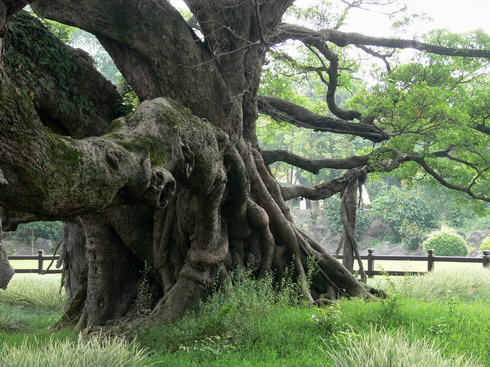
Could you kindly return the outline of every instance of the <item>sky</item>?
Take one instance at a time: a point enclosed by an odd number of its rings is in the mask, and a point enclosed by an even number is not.
[[[417,12],[425,12],[433,18],[433,22],[424,24],[419,23],[410,29],[411,35],[421,35],[430,29],[439,28],[446,28],[453,32],[459,33],[466,32],[477,29],[483,29],[486,33],[490,34],[490,0],[406,0],[410,10]],[[386,17],[376,13],[361,11],[353,11],[346,27],[341,29],[345,31],[355,31],[374,36],[389,36],[391,33],[389,29],[389,22]],[[298,0],[294,3],[299,6],[305,6],[316,3],[319,0]],[[186,8],[182,0],[170,0],[177,8]]]

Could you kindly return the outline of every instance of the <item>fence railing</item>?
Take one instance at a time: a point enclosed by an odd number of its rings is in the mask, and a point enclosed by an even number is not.
[[[16,255],[8,256],[7,258],[9,261],[14,260],[30,260],[32,261],[37,260],[37,268],[25,269],[19,268],[21,269],[15,269],[15,265],[14,268],[16,273],[26,273],[49,274],[58,274],[62,273],[62,269],[48,270],[43,270],[46,263],[49,265],[53,260],[55,261],[59,259],[59,255],[44,255],[44,250],[39,250],[37,255]]]
[[[450,256],[436,256],[436,255],[433,249],[428,250],[428,254],[423,256],[407,255],[374,255],[374,248],[368,248],[368,255],[361,255],[361,260],[367,260],[367,266],[366,275],[371,278],[377,275],[391,275],[395,276],[414,275],[418,275],[433,271],[435,267],[435,262],[477,263],[481,263],[484,268],[490,268],[490,250],[484,250],[482,257],[472,257]],[[379,271],[375,270],[375,260],[388,261],[406,261],[427,262],[427,272],[419,271]],[[342,260],[342,255],[336,257]]]
[[[361,260],[367,260],[367,266],[366,275],[371,278],[375,276],[384,274],[396,276],[425,274],[426,272],[416,271],[381,271],[375,270],[375,260],[386,261],[406,261],[427,262],[427,273],[434,270],[435,263],[438,262],[477,263],[481,263],[484,268],[490,268],[490,250],[484,250],[482,257],[439,256],[436,256],[434,250],[428,250],[427,256],[401,255],[374,255],[374,248],[368,248],[368,255],[361,255]],[[37,268],[27,269],[15,269],[16,273],[58,274],[63,272],[61,269],[51,270],[44,270],[45,261],[59,260],[59,255],[44,255],[44,250],[39,250],[37,255],[20,255],[8,256],[8,260],[37,260]],[[342,254],[336,258],[342,259]]]

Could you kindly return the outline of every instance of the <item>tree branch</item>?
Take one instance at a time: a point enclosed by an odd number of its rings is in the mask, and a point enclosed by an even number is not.
[[[490,58],[490,50],[478,49],[462,49],[438,46],[425,43],[414,40],[374,37],[366,36],[362,34],[353,32],[344,32],[332,29],[325,29],[317,31],[311,30],[307,28],[290,24],[283,24],[279,26],[279,32],[272,42],[282,42],[288,39],[303,40],[315,39],[333,43],[341,48],[349,45],[377,46],[382,47],[403,49],[410,48],[435,54],[450,56],[473,57]]]
[[[141,1],[125,0],[116,2],[109,0],[35,0],[30,3],[36,13],[49,19],[81,28],[95,35],[110,54],[119,69],[142,100],[151,99],[162,96],[169,97],[190,108],[198,115],[218,124],[227,119],[230,111],[217,106],[213,103],[201,103],[218,93],[226,100],[228,95],[226,86],[218,70],[214,67],[213,56],[209,49],[201,42],[196,40],[196,36],[177,10],[168,1],[156,0]],[[193,93],[187,93],[192,87]]]
[[[429,165],[423,158],[411,157],[411,160],[417,163],[430,175],[437,181],[442,185],[452,190],[465,193],[474,199],[483,200],[481,201],[490,202],[490,197],[476,194],[470,189],[473,184],[469,187],[461,187],[450,183],[439,174],[433,169]]]
[[[175,191],[174,175],[190,192],[199,197],[205,196],[216,187],[216,181],[223,182],[222,159],[216,138],[218,134],[210,125],[192,116],[190,112],[174,102],[162,98],[142,103],[129,119],[121,118],[114,123],[112,131],[107,135],[79,140],[50,133],[42,124],[30,99],[15,88],[0,65],[0,141],[1,151],[0,168],[3,178],[0,184],[0,206],[18,212],[31,213],[51,219],[62,219],[84,214],[92,214],[111,207],[143,203],[156,208],[164,207]],[[164,138],[169,144],[162,144]]]
[[[487,135],[490,135],[490,127],[482,124],[480,124],[476,126],[476,130],[477,130]]]
[[[288,186],[281,186],[281,192],[284,200],[289,200],[295,198],[301,197],[313,200],[321,200],[330,197],[339,192],[343,191],[349,184],[349,183],[357,181],[358,179],[366,174],[366,167],[361,167],[350,170],[338,177],[321,183],[312,187],[302,185]]]
[[[278,161],[281,161],[308,171],[314,174],[318,174],[321,169],[329,168],[336,169],[349,169],[367,165],[371,155],[355,156],[337,159],[330,158],[324,159],[310,159],[299,156],[286,150],[263,150],[262,155],[266,164],[268,165]]]
[[[258,96],[258,102],[259,112],[270,116],[276,120],[289,122],[297,126],[313,129],[320,131],[326,131],[341,134],[346,134],[359,136],[374,142],[381,142],[389,139],[390,135],[386,133],[373,124],[361,123],[353,123],[346,121],[315,114],[305,108],[288,101],[276,97]]]
[[[15,84],[30,96],[36,106],[36,110],[44,125],[50,128],[53,132],[77,138],[99,135],[108,132],[112,120],[120,116],[118,109],[122,104],[122,100],[115,87],[96,70],[88,54],[81,50],[69,47],[52,35],[40,21],[26,12],[19,12],[12,17],[6,39],[4,61],[7,74]]]

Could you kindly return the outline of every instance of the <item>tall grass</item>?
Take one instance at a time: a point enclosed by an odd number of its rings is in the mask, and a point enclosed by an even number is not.
[[[16,332],[22,330],[27,326],[27,322],[21,310],[3,305],[0,304],[0,332]]]
[[[389,281],[385,289],[390,293],[425,301],[429,301],[441,299],[451,299],[457,297],[466,299],[479,298],[490,298],[490,270],[481,268],[479,269],[443,269],[418,276],[412,276],[398,277]]]
[[[465,356],[461,356],[453,358],[447,358],[442,355],[439,347],[434,342],[427,339],[421,339],[409,340],[405,333],[399,331],[395,332],[379,331],[373,329],[360,335],[352,334],[348,334],[340,339],[337,336],[338,343],[344,347],[331,350],[326,348],[330,347],[326,344],[321,348],[325,355],[331,359],[334,367],[390,367],[394,366],[399,367],[416,367],[420,366],[443,367],[479,367],[481,366],[475,358]]]
[[[111,340],[107,339],[102,341],[93,338],[86,341],[80,338],[76,341],[61,341],[51,339],[47,344],[38,346],[24,343],[18,346],[8,346],[4,345],[0,350],[0,366],[19,367],[47,367],[58,366],[81,367],[141,367],[148,366],[146,352],[138,348],[135,344],[129,343],[119,340]]]
[[[14,277],[10,283],[6,291],[0,291],[0,305],[6,305],[46,311],[62,311],[64,307],[66,298],[64,292],[60,290],[60,282],[59,277],[52,278],[47,277],[40,279],[40,275],[32,275],[30,276]]]

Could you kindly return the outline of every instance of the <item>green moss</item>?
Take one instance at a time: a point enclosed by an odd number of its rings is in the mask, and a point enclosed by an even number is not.
[[[124,126],[124,124],[121,119],[115,119],[117,120],[113,120],[111,123],[109,130],[110,133],[114,133],[123,128]]]
[[[8,74],[20,89],[36,103],[41,95],[49,95],[58,102],[57,112],[62,114],[66,112],[72,113],[78,110],[87,122],[96,114],[95,106],[91,100],[91,96],[83,95],[78,92],[76,83],[73,83],[73,77],[85,71],[89,64],[84,60],[72,54],[66,46],[46,29],[40,21],[26,12],[19,12],[12,17],[6,41],[4,57],[5,67]]]
[[[68,165],[73,166],[78,164],[81,153],[73,149],[66,143],[70,138],[65,137],[52,133],[48,133],[51,145],[51,152],[50,156],[51,160],[57,164],[61,162]]]

